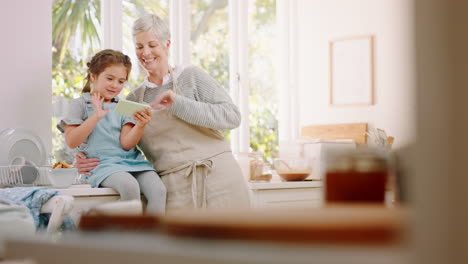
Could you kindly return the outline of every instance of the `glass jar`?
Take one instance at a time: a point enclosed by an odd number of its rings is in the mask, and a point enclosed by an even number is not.
[[[327,164],[327,170],[325,178],[325,200],[328,202],[368,202],[385,203],[385,191],[389,173],[389,164],[387,158],[381,153],[368,149],[361,149],[336,158]]]
[[[241,169],[243,175],[246,180],[248,181],[252,179],[252,175],[254,175],[255,170],[258,163],[262,162],[262,154],[259,152],[241,152],[234,154],[234,155]]]
[[[269,182],[272,178],[272,169],[270,164],[266,162],[260,162],[255,164],[255,167],[253,175],[251,178],[251,181],[260,182]]]

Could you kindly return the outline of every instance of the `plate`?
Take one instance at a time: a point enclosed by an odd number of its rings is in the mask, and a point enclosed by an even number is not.
[[[13,160],[17,157],[23,157],[27,160],[37,165],[45,165],[47,157],[44,144],[40,137],[30,130],[24,129],[13,129],[9,128],[1,131],[0,134],[0,165],[10,165]]]
[[[32,161],[28,160],[21,156],[21,157],[14,157],[10,164],[10,173],[13,173],[13,175],[21,175],[23,184],[33,184],[35,180],[36,180],[40,173],[38,168]]]

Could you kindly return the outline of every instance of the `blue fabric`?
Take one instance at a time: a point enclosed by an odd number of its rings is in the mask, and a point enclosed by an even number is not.
[[[13,204],[22,205],[26,206],[33,218],[37,230],[46,228],[50,218],[50,213],[40,213],[43,204],[44,204],[51,198],[56,195],[60,194],[60,192],[55,190],[50,189],[46,187],[14,187],[12,188],[0,189],[0,199],[5,200]],[[68,216],[64,221],[62,226],[64,230],[71,230],[76,229],[72,219]]]
[[[109,107],[110,111],[98,122],[93,131],[89,136],[86,143],[80,146],[78,150],[84,152],[88,158],[99,158],[99,165],[91,171],[92,175],[87,179],[92,187],[99,187],[102,181],[112,174],[118,172],[130,172],[154,170],[153,166],[147,161],[143,157],[140,151],[135,147],[127,151],[123,149],[120,143],[120,135],[122,126],[130,121],[128,118],[120,114],[114,112],[116,105],[115,101],[110,103],[103,103],[103,109]],[[94,111],[89,92],[82,95],[86,103],[86,118],[92,115]]]

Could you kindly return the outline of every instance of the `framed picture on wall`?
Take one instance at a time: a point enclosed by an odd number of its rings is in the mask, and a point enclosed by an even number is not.
[[[370,105],[374,105],[374,37],[370,35],[368,36],[361,36],[345,38],[333,40],[329,42],[329,77],[330,105],[335,106],[349,106]]]

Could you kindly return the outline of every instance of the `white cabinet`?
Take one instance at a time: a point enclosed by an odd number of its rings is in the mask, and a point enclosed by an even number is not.
[[[251,207],[256,208],[281,207],[305,207],[316,208],[321,206],[323,202],[322,195],[322,181],[311,181],[289,182],[273,181],[264,183],[250,182],[248,184],[250,196]]]
[[[250,196],[251,206],[255,208],[278,207],[305,207],[316,208],[322,206],[322,181],[283,182],[278,180],[276,181],[262,183],[258,182],[249,182],[248,185]],[[120,196],[116,191],[110,188],[93,188],[89,185],[72,185],[71,187],[63,189],[56,189],[65,195],[69,195],[74,197],[74,207],[71,213],[73,220],[78,223],[80,216],[91,208],[100,204],[119,200]]]
[[[289,207],[316,208],[320,207],[324,204],[322,184],[322,181],[310,181],[284,182],[277,180],[270,182],[248,182],[251,207],[256,208],[263,208],[280,207],[285,208]],[[119,200],[120,196],[116,191],[110,188],[92,188],[88,185],[73,185],[66,189],[58,189],[63,195],[69,195],[74,197],[74,207],[71,213],[72,218],[77,222],[81,214],[93,207],[100,204]],[[393,193],[389,191],[386,194],[386,204],[391,207],[393,204]]]
[[[250,182],[248,183],[251,207],[255,208],[288,207],[318,208],[324,205],[324,194],[322,186],[322,181],[312,181],[290,182],[273,181],[264,183]],[[395,204],[394,194],[391,190],[387,190],[385,194],[385,205],[392,208]]]
[[[116,201],[120,199],[120,195],[116,191],[111,188],[91,188],[91,186],[87,184],[83,185],[73,185],[68,188],[62,189],[56,189],[64,195],[69,195],[74,197],[74,205],[71,214],[72,219],[74,220],[75,224],[78,224],[81,215],[86,212],[91,208],[97,205],[105,203],[110,202]]]

